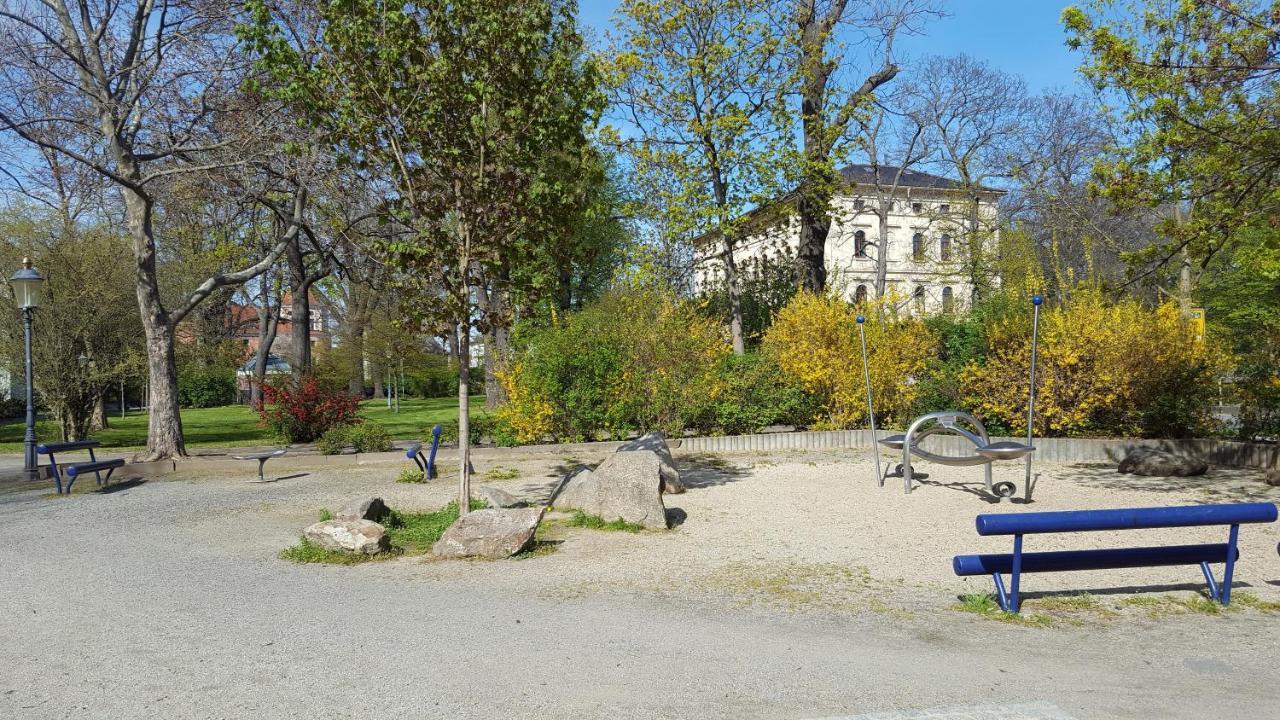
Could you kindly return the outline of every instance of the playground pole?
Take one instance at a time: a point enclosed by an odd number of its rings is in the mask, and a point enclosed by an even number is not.
[[[864,373],[872,446],[878,484],[883,487],[883,475],[878,450],[878,443],[872,399],[872,394],[864,326],[866,316],[858,315],[856,320],[860,334],[862,358],[864,369]]]
[[[1027,430],[1027,446],[1031,448],[1033,440],[1033,432],[1034,410],[1036,395],[1036,374],[1038,327],[1038,318],[1043,299],[1041,295],[1037,294],[1032,296],[1033,310],[1033,335],[1031,347],[1030,377]],[[1026,458],[1026,468],[1025,487],[1029,492],[1032,473],[1032,453],[1027,453]]]

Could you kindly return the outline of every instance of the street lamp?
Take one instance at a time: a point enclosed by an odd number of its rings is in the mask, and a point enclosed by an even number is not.
[[[37,467],[36,456],[35,413],[33,391],[32,324],[35,309],[39,306],[43,278],[37,270],[33,268],[29,258],[23,258],[23,268],[13,274],[10,281],[14,293],[15,301],[23,316],[25,336],[25,363],[26,427],[24,439],[24,470],[30,477],[35,475]]]

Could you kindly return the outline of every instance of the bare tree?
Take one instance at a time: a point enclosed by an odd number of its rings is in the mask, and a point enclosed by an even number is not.
[[[990,286],[991,273],[984,243],[996,230],[995,218],[982,215],[983,198],[990,195],[990,183],[1010,179],[1015,165],[1016,145],[1025,131],[1029,108],[1025,84],[1020,77],[997,70],[982,62],[965,55],[931,58],[926,59],[911,90],[923,120],[939,150],[938,162],[960,182],[965,211],[961,221],[964,239],[964,260],[975,300]]]
[[[233,128],[219,127],[218,119],[234,105],[245,72],[233,33],[235,7],[195,0],[139,0],[131,3],[108,0],[80,0],[74,3],[30,0],[6,0],[0,11],[0,130],[80,164],[107,179],[119,190],[134,255],[137,299],[146,339],[151,409],[145,458],[153,459],[186,454],[178,405],[174,344],[176,325],[214,291],[250,280],[267,269],[286,245],[278,244],[267,256],[238,271],[218,273],[206,278],[170,307],[163,298],[157,270],[156,186],[176,175],[245,161],[238,144],[252,127],[241,120]],[[40,106],[28,101],[34,88],[52,100]]]

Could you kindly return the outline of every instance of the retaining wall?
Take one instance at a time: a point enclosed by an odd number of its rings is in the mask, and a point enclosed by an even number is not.
[[[1202,458],[1213,465],[1265,468],[1276,465],[1280,449],[1276,445],[1200,439],[1183,440],[1063,438],[1036,438],[1034,460],[1064,463],[1117,463],[1132,449],[1138,447],[1155,447],[1180,454]],[[851,430],[760,434],[737,436],[683,438],[678,445],[680,452],[727,452],[850,448],[870,448],[872,436],[870,430]],[[929,449],[948,454],[970,454],[973,445],[965,439],[953,436],[933,435],[923,441]],[[1025,437],[992,437],[993,442],[1004,440],[1025,442]],[[893,453],[881,447],[882,459]],[[883,437],[894,433],[881,430],[878,435]]]

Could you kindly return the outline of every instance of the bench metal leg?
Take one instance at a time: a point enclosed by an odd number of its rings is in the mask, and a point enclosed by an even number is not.
[[[993,573],[993,579],[997,597],[997,601],[1002,610],[1008,611],[1008,596],[1001,573]]]
[[[1208,562],[1201,562],[1200,565],[1206,581],[1211,599],[1221,602],[1222,595],[1219,587],[1214,577],[1213,572]]]
[[[1014,536],[1014,548],[1013,553],[1009,600],[1009,604],[1008,611],[1016,614],[1020,611],[1019,595],[1020,577],[1022,561],[1022,555],[1023,535],[1019,534]]]
[[[1230,528],[1228,546],[1228,552],[1225,565],[1224,576],[1220,593],[1221,597],[1221,604],[1225,606],[1229,605],[1230,599],[1239,530],[1239,524],[1232,524]]]
[[[258,458],[259,466],[259,482],[265,482],[264,473],[264,468],[267,458]]]

